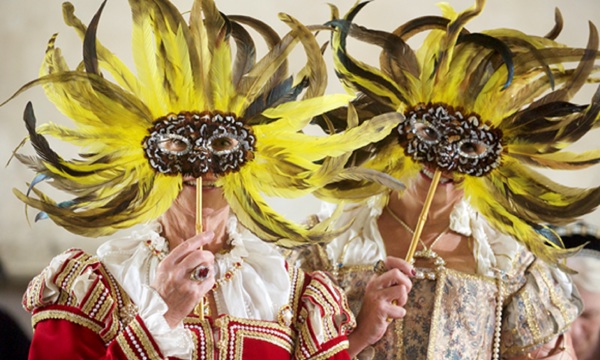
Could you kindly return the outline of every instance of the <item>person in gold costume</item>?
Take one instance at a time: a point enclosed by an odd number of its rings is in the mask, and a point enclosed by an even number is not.
[[[600,188],[580,189],[560,185],[535,170],[536,166],[551,169],[581,169],[600,161],[597,149],[577,154],[562,150],[597,126],[600,112],[600,91],[584,106],[569,101],[592,76],[598,56],[598,32],[591,23],[587,48],[572,48],[555,41],[563,25],[558,15],[556,27],[545,36],[528,35],[514,29],[496,29],[473,32],[467,23],[483,11],[484,1],[477,0],[473,6],[460,13],[442,3],[442,16],[426,16],[409,21],[389,32],[362,27],[354,20],[367,3],[358,3],[341,19],[336,7],[329,25],[333,28],[331,45],[336,73],[344,85],[358,95],[353,103],[360,119],[395,110],[405,118],[384,140],[363,148],[340,161],[387,173],[407,185],[406,191],[391,191],[379,185],[361,181],[342,181],[325,187],[316,194],[326,201],[323,212],[308,221],[326,220],[333,209],[343,205],[344,212],[336,224],[350,228],[327,245],[305,247],[289,255],[291,260],[305,269],[324,269],[330,271],[345,290],[354,313],[379,312],[378,331],[386,332],[381,340],[375,341],[357,357],[361,359],[459,359],[463,360],[536,359],[576,359],[568,329],[582,311],[582,303],[563,259],[574,252],[563,248],[559,237],[544,224],[566,224],[596,208],[600,201]],[[416,271],[401,320],[388,319],[388,308],[397,300],[380,294],[397,284],[378,281],[379,287],[370,286],[392,270],[380,263],[390,257],[415,264]],[[350,55],[347,44],[353,38],[381,47],[379,67],[370,65]],[[343,130],[346,111],[337,109],[314,120],[327,132]],[[416,51],[408,45],[413,36],[426,34],[422,44]]]

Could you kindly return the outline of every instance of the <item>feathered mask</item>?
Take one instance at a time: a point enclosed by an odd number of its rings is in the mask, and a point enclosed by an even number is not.
[[[393,109],[406,117],[386,139],[355,152],[349,162],[385,172],[406,183],[426,166],[452,173],[472,205],[498,229],[524,242],[536,255],[553,262],[566,253],[556,236],[540,223],[564,224],[591,211],[600,203],[600,188],[578,189],[560,185],[532,169],[536,167],[565,170],[585,168],[600,161],[600,149],[577,154],[562,150],[598,125],[600,106],[600,90],[595,93],[590,105],[578,105],[568,102],[597,69],[593,64],[598,56],[598,32],[591,23],[587,49],[571,48],[554,41],[563,26],[558,11],[556,27],[545,37],[530,36],[516,30],[502,29],[471,33],[464,26],[482,11],[484,1],[478,0],[473,8],[457,14],[447,5],[442,5],[443,15],[418,18],[401,25],[391,33],[367,29],[353,24],[353,19],[367,2],[358,4],[341,20],[337,8],[332,7],[333,19],[329,24],[333,27],[332,42],[336,72],[345,86],[361,95],[354,103],[362,120]],[[328,199],[337,198],[364,199],[383,189],[376,184],[342,182],[319,192],[320,196]],[[351,57],[345,48],[348,36],[382,47],[379,67],[370,66]],[[336,122],[341,111],[337,110],[317,119],[329,132],[342,127]],[[427,31],[427,36],[419,49],[415,51],[406,43],[412,36]]]
[[[130,0],[133,19],[133,52],[137,76],[95,38],[104,3],[87,28],[74,14],[71,3],[63,4],[64,21],[76,30],[83,40],[84,57],[81,65],[71,71],[55,45],[56,35],[50,40],[39,78],[22,87],[14,96],[36,85],[42,85],[49,99],[77,125],[74,129],[50,123],[37,127],[31,103],[26,108],[25,119],[31,141],[39,157],[16,154],[17,158],[39,173],[25,194],[15,189],[15,194],[28,205],[41,210],[38,217],[48,217],[71,232],[87,236],[101,236],[157,218],[169,208],[181,190],[183,175],[199,177],[210,171],[218,176],[217,186],[222,186],[227,201],[242,223],[265,241],[280,241],[280,245],[291,246],[308,241],[323,241],[327,225],[309,229],[289,221],[269,207],[261,196],[299,197],[307,194],[344,172],[330,165],[326,156],[338,156],[381,138],[399,123],[399,116],[393,115],[380,117],[366,126],[358,126],[339,136],[310,136],[301,132],[312,117],[347,104],[351,97],[344,95],[323,95],[327,77],[321,50],[311,32],[289,15],[279,16],[292,30],[281,38],[267,25],[253,18],[241,16],[226,16],[219,12],[212,0],[195,0],[187,22],[168,0]],[[79,159],[65,160],[50,148],[45,136],[51,136],[83,148]],[[307,63],[295,78],[288,74],[287,57],[297,43],[303,45]],[[76,197],[58,204],[34,186],[47,178],[56,187]],[[256,62],[256,48],[246,25],[265,38],[269,51]],[[115,82],[104,77],[102,71],[109,73]]]

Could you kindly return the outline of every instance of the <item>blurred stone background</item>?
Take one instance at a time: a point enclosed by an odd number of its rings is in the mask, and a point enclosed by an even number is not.
[[[14,150],[27,134],[21,117],[26,103],[32,100],[39,123],[48,122],[69,123],[45,98],[41,89],[37,88],[26,92],[0,108],[0,185],[0,308],[8,309],[18,320],[27,333],[31,333],[28,314],[20,308],[20,299],[30,278],[40,272],[53,256],[70,247],[80,247],[92,252],[104,239],[83,239],[69,233],[48,221],[32,224],[35,211],[26,212],[24,207],[12,193],[12,187],[26,191],[26,184],[35,175],[15,160],[5,166]],[[81,40],[62,22],[61,1],[17,0],[1,0],[0,5],[0,102],[6,100],[22,85],[36,77],[49,38],[55,33],[59,33],[57,43],[72,68],[81,60]],[[572,46],[585,46],[589,33],[588,20],[600,26],[600,0],[489,0],[482,14],[471,22],[467,29],[474,31],[503,27],[517,28],[529,34],[544,35],[554,26],[554,11],[557,6],[563,15],[565,26],[558,40]],[[355,2],[348,0],[215,0],[223,13],[254,16],[266,22],[283,34],[288,28],[276,17],[279,12],[288,13],[306,24],[321,24],[329,19],[329,3],[336,4],[344,14]],[[361,11],[355,21],[368,27],[391,30],[401,23],[418,16],[440,14],[435,0],[376,0]],[[100,21],[98,39],[131,67],[130,38],[130,14],[127,0],[109,0]],[[546,173],[558,181],[571,186],[588,187],[600,184],[600,166],[582,171]],[[318,204],[312,197],[292,201],[273,200],[273,206],[293,219],[299,220],[318,209]],[[88,23],[101,4],[101,0],[73,0],[77,15],[84,23]],[[374,63],[379,53],[370,47],[359,48],[360,44],[350,44],[354,54],[361,53],[361,59]],[[576,150],[598,147],[597,131],[586,137]],[[575,102],[588,103],[596,86],[590,85],[575,98]],[[471,6],[474,1],[464,0],[448,0],[457,12]],[[332,71],[330,71],[330,93],[342,91]],[[176,0],[175,4],[184,12],[191,8],[192,0]],[[590,222],[600,224],[600,210],[585,217]],[[30,144],[26,144],[22,151],[31,152]],[[320,40],[326,41],[326,34],[320,34]]]

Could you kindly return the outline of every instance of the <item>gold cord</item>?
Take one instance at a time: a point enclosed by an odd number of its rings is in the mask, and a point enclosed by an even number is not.
[[[398,216],[389,208],[389,205],[386,205],[385,208],[394,220],[400,224],[404,229],[412,235],[414,235],[414,230],[412,229]],[[424,250],[431,249],[432,249],[437,242],[443,235],[447,233],[447,232],[450,228],[449,224],[443,231],[439,233],[437,237],[434,239],[429,247],[426,246],[422,239],[419,239],[420,244],[423,246]]]

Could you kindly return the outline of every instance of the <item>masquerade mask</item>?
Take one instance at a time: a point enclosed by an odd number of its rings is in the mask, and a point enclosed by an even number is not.
[[[330,137],[307,135],[301,131],[316,116],[348,104],[351,97],[346,94],[323,95],[326,88],[326,69],[320,46],[309,29],[289,15],[280,15],[290,31],[282,37],[260,20],[243,16],[227,16],[219,11],[212,0],[195,0],[188,20],[169,0],[130,1],[133,23],[132,41],[136,72],[131,71],[96,38],[103,4],[87,27],[75,16],[73,6],[68,2],[63,4],[65,20],[83,39],[83,66],[70,70],[56,45],[56,34],[49,40],[39,78],[23,86],[17,93],[42,84],[49,99],[75,123],[73,128],[54,124],[37,125],[31,103],[26,108],[24,119],[37,157],[15,153],[15,157],[37,172],[26,193],[15,190],[16,196],[29,206],[40,210],[35,219],[49,218],[69,231],[86,236],[107,236],[118,230],[154,220],[166,211],[180,194],[184,176],[200,177],[210,171],[218,176],[216,184],[241,224],[261,238],[288,247],[315,241],[324,241],[334,236],[327,221],[310,228],[289,220],[270,207],[264,196],[294,198],[314,193],[345,171],[355,177],[374,178],[372,173],[357,173],[329,161],[328,156],[338,156],[384,138],[399,122],[397,117],[384,117]],[[47,136],[84,148],[83,153],[75,159],[64,158],[50,147]],[[47,180],[70,197],[57,203],[36,186]],[[290,71],[288,56],[298,44],[304,50],[306,62],[296,71]],[[267,52],[261,55],[249,30],[268,46]]]
[[[398,126],[399,142],[404,148],[407,155],[412,157],[416,161],[435,166],[446,171],[454,171],[473,176],[483,176],[499,165],[502,148],[500,131],[492,129],[485,125],[481,124],[479,117],[473,114],[466,117],[459,111],[441,104],[432,104],[428,105],[420,105],[406,112],[406,119]]]
[[[242,165],[253,158],[254,145],[256,140],[251,129],[233,116],[219,113],[187,113],[172,114],[160,119],[155,122],[150,135],[144,139],[143,144],[146,156],[150,164],[154,169],[163,174],[188,174],[197,178],[209,172],[220,175],[230,172],[238,171]]]
[[[534,168],[576,171],[600,162],[600,153],[597,149],[578,153],[563,150],[599,126],[599,89],[588,105],[573,104],[572,98],[586,82],[595,82],[598,56],[598,32],[592,24],[586,48],[572,48],[556,41],[563,27],[562,19],[544,36],[527,35],[517,30],[502,28],[477,32],[466,28],[467,22],[479,15],[486,2],[475,0],[473,6],[459,13],[445,4],[441,16],[426,16],[411,20],[388,32],[354,25],[354,19],[368,2],[359,2],[341,19],[336,8],[329,23],[333,28],[331,43],[336,74],[346,87],[361,93],[355,102],[355,108],[363,110],[358,116],[364,119],[389,111],[399,111],[405,116],[396,133],[375,145],[356,151],[348,162],[384,172],[405,182],[418,175],[425,165],[466,175],[459,180],[466,200],[497,230],[513,237],[524,244],[538,257],[548,262],[564,266],[557,260],[569,254],[545,228],[546,224],[565,224],[594,210],[600,203],[600,187],[576,188],[557,183]],[[346,47],[349,37],[381,48],[378,67],[353,58]],[[336,188],[335,196],[367,199],[383,189],[363,187],[358,183]],[[419,49],[413,49],[409,43],[416,34],[425,35]]]

